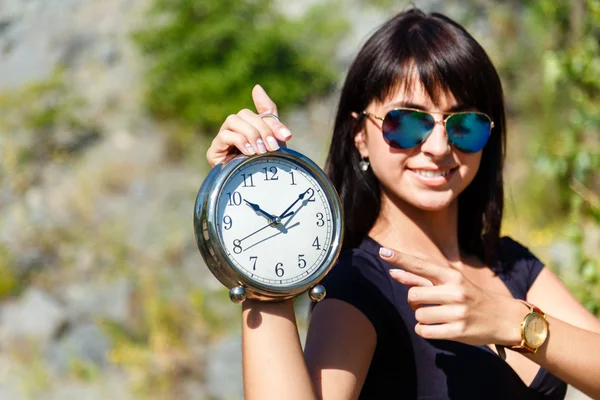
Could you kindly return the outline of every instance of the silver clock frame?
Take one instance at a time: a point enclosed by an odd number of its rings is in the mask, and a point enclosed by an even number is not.
[[[338,194],[333,185],[323,171],[309,158],[291,149],[283,147],[276,151],[254,156],[238,156],[224,165],[220,164],[214,167],[207,176],[200,188],[196,199],[194,213],[194,229],[196,241],[200,252],[209,269],[218,280],[230,290],[231,301],[240,302],[246,298],[264,301],[279,301],[293,298],[311,289],[311,298],[317,302],[325,296],[324,288],[316,286],[327,274],[339,256],[343,239],[343,214],[341,202]],[[310,173],[319,183],[323,189],[331,207],[333,227],[332,232],[332,241],[327,255],[317,270],[303,280],[282,288],[266,284],[252,279],[241,273],[227,255],[221,240],[217,225],[217,206],[223,187],[229,179],[240,167],[261,157],[281,158],[299,165]]]

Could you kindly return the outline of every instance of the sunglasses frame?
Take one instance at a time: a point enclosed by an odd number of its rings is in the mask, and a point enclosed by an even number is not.
[[[445,113],[434,113],[437,114],[441,114],[445,118],[441,121],[436,120],[432,112],[427,111],[413,108],[403,107],[399,107],[387,111],[385,117],[381,117],[365,110],[361,113],[364,115],[379,120],[383,122],[389,113],[397,110],[418,112],[430,115],[434,121],[434,125],[440,123],[438,122],[443,122],[444,129],[449,138],[446,126],[448,119],[455,115],[466,114],[477,114],[485,116],[490,122],[490,136],[491,134],[491,130],[495,127],[494,122],[489,115],[485,113],[477,111],[464,111]],[[429,136],[433,131],[433,127],[424,138],[422,142],[419,145],[423,143]],[[383,134],[383,124],[381,128]],[[407,150],[411,148],[409,148],[402,148]],[[455,148],[456,146],[450,142]],[[411,147],[413,148],[417,146]],[[464,150],[458,149],[462,151]]]

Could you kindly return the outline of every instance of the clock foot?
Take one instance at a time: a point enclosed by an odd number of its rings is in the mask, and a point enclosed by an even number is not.
[[[237,286],[230,289],[229,294],[230,300],[235,303],[241,303],[245,301],[246,299],[246,292],[244,288],[240,286]]]
[[[309,294],[310,299],[315,302],[319,302],[325,298],[326,294],[326,290],[324,286],[320,285],[316,285],[310,289]]]

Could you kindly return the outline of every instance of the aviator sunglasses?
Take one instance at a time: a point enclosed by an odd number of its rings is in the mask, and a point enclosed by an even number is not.
[[[431,113],[416,109],[406,108],[399,108],[389,111],[384,118],[363,110],[364,115],[383,121],[382,130],[384,138],[391,147],[399,149],[411,149],[423,143],[433,131],[436,121]],[[476,153],[484,148],[490,136],[494,123],[488,115],[480,112],[470,111],[443,114],[445,117],[443,122],[450,144],[464,153]]]

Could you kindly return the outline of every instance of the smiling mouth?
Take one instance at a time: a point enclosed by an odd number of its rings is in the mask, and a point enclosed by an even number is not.
[[[420,176],[427,178],[429,178],[444,177],[449,175],[457,169],[458,167],[442,170],[435,170],[415,169],[411,169],[414,173]]]

